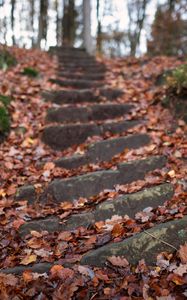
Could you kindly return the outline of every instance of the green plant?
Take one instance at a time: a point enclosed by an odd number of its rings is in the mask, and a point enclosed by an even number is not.
[[[37,77],[39,74],[38,70],[35,69],[30,67],[25,67],[22,73],[24,75],[26,75],[30,77]]]
[[[187,63],[186,63],[173,70],[170,76],[167,77],[167,83],[168,87],[173,89],[176,90],[176,93],[179,94],[185,89],[187,89]]]
[[[2,106],[0,108],[0,132],[4,133],[3,134],[9,131],[10,127],[10,121],[8,113],[6,108]]]
[[[7,96],[0,94],[0,102],[6,107],[10,104],[11,98],[8,96]]]
[[[8,67],[16,65],[17,62],[14,56],[13,56],[6,50],[0,50],[0,69],[6,70]]]

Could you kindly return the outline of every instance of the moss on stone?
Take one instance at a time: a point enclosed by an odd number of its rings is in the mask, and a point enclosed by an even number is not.
[[[4,50],[0,50],[0,69],[6,70],[9,67],[13,66],[17,64],[17,62],[14,56],[12,55],[11,54],[8,50],[2,49]]]
[[[8,112],[6,108],[2,106],[1,108],[0,106],[0,132],[4,134],[8,132],[10,128],[10,121]]]
[[[10,105],[11,99],[9,96],[7,96],[0,94],[0,103],[1,103],[6,107],[8,107],[9,103]]]
[[[33,78],[38,76],[39,75],[39,71],[33,68],[29,67],[25,67],[22,73],[24,75],[26,75],[30,77],[34,77]]]

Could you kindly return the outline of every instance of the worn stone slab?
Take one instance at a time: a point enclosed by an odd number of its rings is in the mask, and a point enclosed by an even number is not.
[[[93,67],[89,66],[78,66],[74,65],[68,66],[60,65],[58,70],[61,71],[67,71],[76,72],[81,71],[79,72],[84,72],[85,74],[88,73],[93,72],[91,73],[95,74],[102,72],[106,72],[107,71],[106,67],[102,66],[97,66]]]
[[[84,79],[96,81],[99,80],[104,80],[105,76],[105,73],[92,74],[92,73],[76,72],[74,73],[66,71],[67,72],[58,72],[58,76],[61,77],[65,78],[78,79]]]
[[[57,122],[61,123],[72,122],[87,122],[95,120],[100,120],[111,119],[122,116],[130,111],[133,107],[133,105],[129,104],[114,104],[108,103],[110,104],[96,104],[88,106],[83,106],[79,107],[71,106],[59,108],[52,108],[52,109],[48,111],[47,116],[46,118],[47,122]]]
[[[104,85],[104,83],[99,81],[88,80],[84,79],[69,79],[63,80],[65,79],[60,79],[56,78],[58,79],[50,79],[50,82],[57,84],[61,86],[66,87],[80,88],[89,88],[100,87]]]
[[[59,54],[63,53],[67,52],[67,53],[71,52],[75,53],[76,52],[82,52],[87,54],[86,49],[83,47],[74,47],[68,46],[62,45],[64,46],[50,46],[49,51],[55,51],[61,53]]]
[[[174,69],[169,69],[167,70],[166,70],[162,73],[157,76],[155,81],[155,85],[158,86],[160,86],[166,84],[166,78],[172,74],[173,70]]]
[[[49,52],[55,53],[56,54],[60,56],[69,55],[74,55],[78,54],[86,56],[90,56],[88,57],[92,56],[90,55],[86,52],[85,48],[80,48],[61,46],[51,46],[49,50]]]
[[[64,230],[73,230],[80,226],[88,227],[98,221],[104,221],[107,219],[111,219],[113,215],[123,216],[126,215],[133,218],[137,212],[142,211],[144,208],[149,207],[155,208],[164,204],[165,201],[171,199],[174,192],[173,187],[170,183],[166,183],[151,188],[147,188],[142,191],[136,193],[124,195],[118,197],[114,199],[107,200],[97,205],[93,211],[85,213],[75,214],[69,217],[67,221],[63,224],[58,217],[48,217],[44,219],[36,219],[31,221],[24,224],[20,227],[19,232],[22,237],[30,233],[31,230],[41,231],[46,230],[49,232],[52,232]]]
[[[41,197],[40,201],[45,202],[47,201],[48,197],[53,199],[56,203],[60,203],[64,201],[73,201],[79,197],[83,197],[87,198],[98,194],[105,189],[111,189],[117,184],[124,184],[132,182],[139,179],[143,179],[146,173],[155,169],[159,169],[165,166],[166,158],[162,156],[155,156],[145,159],[141,160],[137,160],[123,164],[119,164],[117,170],[107,170],[88,173],[84,175],[71,177],[71,178],[55,180],[51,183],[49,185],[45,192]]]
[[[24,200],[24,199],[28,201],[29,203],[33,203],[36,199],[36,194],[34,186],[30,185],[26,185],[28,186],[24,186],[20,188],[18,193],[16,194],[15,199],[19,201],[20,200]]]
[[[120,196],[113,200],[109,200],[105,201],[97,206],[94,212],[94,217],[95,221],[100,221],[110,219],[113,215],[117,215],[122,216],[127,215],[130,217],[134,217],[136,213],[142,210],[147,207],[151,207],[155,208],[164,204],[165,201],[171,199],[174,193],[173,185],[166,183],[151,188],[147,188],[142,191],[136,193],[125,195]]]
[[[72,69],[81,68],[84,70],[97,70],[97,69],[102,71],[106,71],[106,65],[103,64],[96,61],[92,62],[88,62],[83,60],[78,59],[73,61],[65,61],[61,62],[60,58],[59,61],[59,69],[62,68],[66,68],[68,70]]]
[[[62,167],[68,169],[78,168],[79,167],[85,164],[92,163],[97,163],[103,161],[107,161],[111,160],[113,156],[121,152],[125,149],[135,149],[143,146],[149,143],[150,139],[148,135],[144,134],[136,134],[129,136],[125,137],[121,137],[107,140],[100,141],[91,145],[90,146],[87,151],[84,155],[74,155],[70,157],[58,159],[55,163],[58,167]]]
[[[0,273],[9,274],[21,275],[24,271],[29,270],[32,272],[41,274],[46,273],[48,273],[51,267],[56,264],[60,264],[58,262],[50,263],[44,262],[46,263],[39,263],[32,265],[25,266],[21,265],[10,268],[4,269],[0,269]]]
[[[123,256],[128,260],[130,264],[135,265],[143,258],[147,264],[152,265],[156,264],[156,258],[159,253],[166,251],[170,252],[174,252],[175,250],[173,247],[179,249],[179,246],[183,244],[187,241],[187,215],[181,219],[172,221],[166,223],[160,224],[144,232],[136,234],[134,236],[117,243],[111,243],[88,253],[84,255],[81,261],[81,264],[85,265],[101,266],[105,264],[108,257],[115,256]],[[169,243],[172,247],[165,243],[163,242]]]
[[[113,134],[118,133],[122,133],[128,129],[140,124],[140,121],[133,120],[135,121],[130,121],[112,122],[99,125],[95,124],[86,123],[82,124],[76,124],[58,125],[45,127],[43,131],[42,137],[42,141],[49,146],[54,149],[59,150],[63,150],[71,146],[80,144],[84,142],[87,138],[96,135],[102,135],[107,132],[109,132]]]
[[[119,256],[124,257],[128,260],[130,264],[137,265],[140,260],[144,258],[148,265],[155,265],[157,255],[162,252],[166,252],[172,253],[187,241],[187,216],[185,216],[181,219],[178,219],[165,223],[160,224],[144,232],[138,233],[131,237],[121,242],[108,244],[100,248],[91,251],[84,255],[80,263],[83,265],[97,266],[99,267],[103,266],[107,262],[107,258],[113,256]],[[40,263],[32,265],[26,266],[17,266],[12,268],[2,269],[1,268],[0,272],[7,274],[20,274],[26,270],[31,270],[32,272],[43,273],[48,273],[50,269],[53,265],[62,263],[64,267],[69,267],[72,265],[64,260],[60,260],[52,263]],[[167,245],[170,244],[171,246]]]
[[[57,55],[59,62],[63,63],[64,62],[73,63],[71,62],[76,63],[82,62],[85,63],[95,63],[99,64],[98,63],[102,64],[102,63],[96,60],[95,57],[88,56],[80,54],[67,54],[59,55],[59,54]]]
[[[49,101],[51,101],[58,104],[68,103],[69,104],[74,103],[95,102],[99,102],[103,100],[103,97],[108,98],[106,99],[110,101],[114,100],[123,95],[123,91],[119,89],[103,88],[101,89],[102,88],[96,90],[92,89],[71,90],[62,90],[53,92],[45,91],[42,94],[45,99]]]
[[[106,66],[103,64],[95,60],[86,59],[86,58],[74,60],[70,58],[69,62],[68,59],[66,62],[65,58],[63,61],[60,57],[58,60],[59,61],[59,65],[63,67],[71,68],[72,67],[84,67],[86,69],[87,67],[91,68],[100,67],[98,68],[103,67],[101,68],[106,69]]]
[[[96,195],[100,192],[105,189],[112,189],[117,184],[124,184],[132,182],[144,178],[146,173],[156,169],[160,169],[164,167],[166,163],[166,157],[162,156],[153,156],[146,159],[136,160],[118,165],[118,168],[115,170],[106,170],[89,173],[86,174],[65,179],[57,179],[51,182],[46,189],[43,194],[34,199],[43,203],[47,202],[49,198],[57,203],[67,201],[71,202],[80,197],[85,197],[85,198]],[[19,198],[19,200],[28,200],[30,204],[34,203],[34,200],[29,201],[30,196],[26,197],[24,190],[24,186],[18,190],[17,195]]]

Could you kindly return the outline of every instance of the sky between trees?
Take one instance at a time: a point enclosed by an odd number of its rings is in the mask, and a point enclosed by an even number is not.
[[[185,24],[180,24],[181,35],[185,37],[186,29],[187,15],[185,5],[186,0],[86,0],[91,2],[91,32],[93,39],[93,46],[100,52],[111,55],[139,55],[147,51],[147,45],[153,38],[152,33],[156,14],[160,8],[163,10],[162,20],[169,33],[171,27],[176,25],[170,24],[184,20]],[[83,0],[0,0],[0,43],[5,43],[9,45],[15,44],[22,47],[39,47],[46,49],[51,46],[64,44],[65,23],[62,22],[65,18],[69,22],[73,36],[73,46],[81,46],[83,38],[82,34],[83,30]],[[181,39],[181,36],[175,36],[171,31],[169,35],[173,34],[173,38]],[[171,11],[172,7],[172,12],[167,16],[168,20],[166,20],[166,12]],[[179,50],[179,54],[183,54],[184,50]],[[158,35],[162,35],[158,28]],[[175,15],[180,13],[180,17]],[[40,27],[43,22],[43,28]],[[182,27],[186,27],[183,31]]]

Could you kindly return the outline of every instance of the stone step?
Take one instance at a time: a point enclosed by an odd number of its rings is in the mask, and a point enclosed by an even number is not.
[[[113,189],[116,184],[125,184],[130,183],[134,181],[143,179],[147,172],[162,168],[165,166],[167,159],[163,156],[155,156],[144,159],[131,161],[132,162],[123,163],[118,165],[116,170],[106,170],[89,173],[64,179],[57,179],[51,182],[43,193],[39,198],[41,203],[46,203],[50,199],[56,203],[60,203],[66,201],[71,202],[82,197],[86,198],[97,195],[102,191],[106,189]],[[16,196],[16,200],[27,200],[31,204],[38,199],[33,186],[22,186],[17,192]]]
[[[88,149],[84,155],[74,155],[70,157],[66,158],[62,158],[55,161],[56,166],[61,167],[68,169],[72,169],[77,168],[85,164],[92,163],[97,163],[103,161],[107,161],[111,160],[113,156],[122,152],[126,149],[135,149],[143,146],[149,143],[150,139],[148,135],[144,134],[136,134],[129,136],[125,137],[121,137],[107,140],[100,141],[91,145]]]
[[[81,71],[85,73],[92,72],[94,74],[96,74],[102,72],[106,72],[107,70],[106,66],[100,66],[102,65],[97,66],[93,65],[94,66],[88,65],[79,65],[79,66],[75,64],[68,65],[60,64],[59,65],[59,71],[67,71],[76,72]]]
[[[94,68],[92,69],[99,68],[103,68],[104,71],[106,68],[106,66],[105,65],[100,63],[96,61],[91,61],[83,59],[81,61],[81,59],[65,61],[66,60],[62,61],[60,60],[62,59],[58,59],[59,67],[71,68],[75,68],[84,67],[85,69],[88,68]]]
[[[162,252],[174,252],[175,248],[179,250],[179,246],[185,243],[187,239],[187,216],[185,216],[181,219],[172,221],[166,223],[160,224],[146,231],[136,234],[129,238],[117,243],[111,243],[104,246],[88,253],[84,255],[80,263],[84,265],[100,266],[104,265],[109,257],[114,256],[120,256],[126,258],[130,264],[135,265],[143,258],[148,265],[154,265],[156,262],[157,255]]]
[[[83,57],[85,56],[80,57],[74,56],[76,57],[72,56],[68,56],[67,55],[63,56],[58,56],[58,59],[59,63],[64,64],[62,63],[69,64],[80,64],[78,63],[86,65],[87,63],[88,65],[91,64],[103,65],[104,64],[100,63],[94,59],[90,57]]]
[[[119,89],[105,88],[101,88],[97,89],[91,89],[71,90],[63,90],[51,92],[45,90],[42,94],[45,99],[53,102],[59,104],[67,103],[69,104],[74,103],[95,102],[99,102],[103,100],[103,97],[110,101],[114,100],[123,95],[123,91]]]
[[[135,214],[143,210],[144,208],[149,207],[155,208],[163,205],[165,201],[171,199],[174,193],[172,184],[166,183],[150,188],[147,188],[142,191],[136,193],[119,196],[114,199],[105,201],[100,204],[96,205],[94,210],[86,213],[82,213],[76,214],[70,216],[64,224],[59,218],[55,216],[51,216],[46,218],[38,219],[33,220],[24,224],[20,227],[19,232],[22,237],[30,233],[31,230],[35,230],[39,232],[43,230],[50,232],[65,230],[73,230],[78,227],[82,226],[87,227],[99,221],[104,221],[111,218],[115,215],[122,216],[127,215],[132,218],[134,218]]]
[[[42,141],[49,146],[54,149],[59,150],[64,150],[71,146],[80,144],[84,142],[87,138],[96,135],[103,135],[104,133],[109,132],[112,134],[121,133],[141,123],[141,121],[136,120],[132,121],[123,121],[119,122],[119,121],[104,123],[100,125],[87,123],[81,124],[54,125],[54,126],[45,127],[43,131],[42,137]]]
[[[69,59],[76,60],[80,60],[78,59],[85,60],[91,60],[95,61],[97,59],[93,56],[91,56],[87,54],[84,52],[62,52],[64,53],[57,52],[55,53],[53,52],[58,58],[64,60],[62,59],[66,59],[71,60]]]
[[[67,72],[58,72],[58,76],[64,78],[79,79],[83,80],[83,79],[96,81],[99,80],[104,80],[105,76],[105,73],[96,74],[88,73],[87,74],[83,73],[74,73],[66,71]]]
[[[59,108],[54,108],[48,111],[46,119],[47,122],[56,122],[60,123],[77,122],[87,122],[95,120],[99,120],[97,121],[116,118],[122,116],[130,111],[133,107],[133,105],[129,104],[114,104],[108,103],[110,104],[96,104],[88,106],[83,106],[79,107],[71,106]]]
[[[51,183],[49,185],[41,199],[42,202],[46,202],[46,200],[50,198],[54,200],[56,203],[60,203],[64,201],[73,201],[81,197],[86,198],[99,194],[102,191],[106,189],[111,189],[117,184],[126,184],[144,178],[146,173],[150,171],[164,167],[166,163],[166,158],[162,156],[154,156],[149,158],[141,160],[137,160],[123,164],[119,164],[117,170],[107,170],[99,171],[69,178],[65,179],[55,180]]]
[[[152,266],[156,264],[156,256],[162,252],[167,252],[172,253],[177,250],[179,250],[180,245],[182,245],[186,242],[187,238],[187,216],[185,216],[181,219],[177,219],[166,223],[164,223],[157,225],[151,229],[144,231],[124,240],[124,241],[116,243],[106,245],[100,248],[91,251],[84,255],[81,261],[82,265],[98,266],[100,267],[104,265],[109,257],[114,256],[119,256],[124,257],[128,260],[130,264],[137,265],[140,260],[143,259],[147,262],[146,263]],[[32,272],[41,273],[48,273],[50,269],[53,265],[63,265],[63,267],[70,267],[73,265],[66,259],[60,259],[59,261],[55,261],[52,263],[45,262],[26,266],[16,266],[12,268],[2,269],[0,271],[6,274],[22,274],[24,271],[29,270]]]
[[[67,54],[67,55],[71,54],[74,55],[79,54],[87,56],[91,56],[86,52],[85,48],[80,48],[60,46],[59,47],[57,46],[51,46],[49,50],[50,51],[57,53],[57,55],[63,55]]]
[[[56,78],[58,79],[52,79],[52,78],[48,80],[51,82],[57,84],[63,87],[67,87],[80,88],[82,89],[87,88],[95,88],[100,87],[104,85],[104,82],[100,81],[97,81],[82,79],[83,80],[79,79],[62,79]]]

